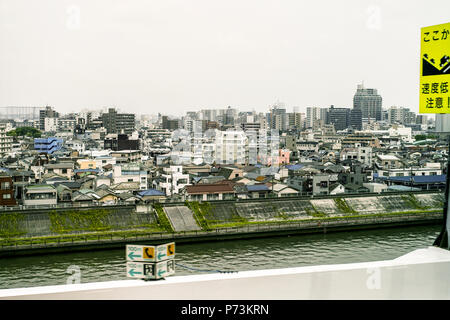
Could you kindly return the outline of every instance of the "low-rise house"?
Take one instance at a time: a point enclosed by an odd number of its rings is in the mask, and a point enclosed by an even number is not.
[[[203,176],[198,177],[194,177],[190,179],[193,183],[194,184],[211,184],[218,183],[222,181],[227,180],[225,177],[221,176]]]
[[[112,177],[114,185],[125,182],[133,182],[138,183],[138,190],[146,190],[148,187],[147,172],[140,164],[134,163],[133,164],[129,163],[131,164],[115,165],[114,164]]]
[[[374,193],[380,193],[386,190],[388,187],[387,185],[382,183],[377,183],[371,182],[369,183],[363,183],[363,186],[367,188],[368,188],[369,192]]]
[[[63,184],[58,184],[56,187],[57,192],[58,202],[71,202],[72,200],[72,190],[68,187]]]
[[[141,199],[140,197],[128,192],[125,192],[118,194],[119,200],[120,201],[126,204],[136,204],[141,201]]]
[[[341,184],[337,182],[333,182],[335,183],[331,183],[329,187],[329,194],[332,195],[340,194],[345,193],[345,187]]]
[[[116,159],[116,163],[129,163],[136,162],[140,160],[142,155],[140,150],[123,150],[119,151],[112,151],[110,155]]]
[[[97,188],[102,185],[111,186],[111,178],[105,175],[100,175],[95,178],[95,188]]]
[[[74,172],[74,174],[77,180],[78,179],[83,178],[83,177],[91,175],[95,176],[99,174],[100,173],[100,169],[75,169]]]
[[[164,173],[163,173],[153,181],[153,187],[164,192],[167,196],[171,196],[178,193],[185,187],[190,184],[190,178],[189,174],[183,174],[183,166],[171,166],[168,168],[164,168]]]
[[[42,183],[55,185],[53,184],[57,183],[70,181],[69,180],[67,177],[59,175],[55,173],[48,173],[43,176],[42,177]]]
[[[98,199],[96,201],[99,203],[111,205],[116,204],[119,202],[120,198],[116,194],[111,191],[107,190],[98,190],[94,193],[98,196]]]
[[[298,191],[292,188],[287,185],[279,183],[277,183],[272,185],[272,190],[274,194],[278,197],[289,197],[296,196],[300,193]]]
[[[23,204],[27,206],[30,205],[57,205],[57,191],[55,187],[51,185],[46,184],[42,185],[29,185],[25,187],[25,192]]]
[[[204,184],[192,185],[186,186],[183,190],[182,194],[184,199],[190,201],[200,201],[223,200],[230,200],[234,199],[235,192],[233,188],[233,184],[229,183],[220,183],[216,184]]]
[[[385,169],[403,168],[403,164],[401,161],[397,156],[393,155],[389,155],[377,154],[376,157],[376,162],[379,167]]]
[[[269,197],[271,190],[266,184],[256,184],[252,185],[248,185],[246,186],[248,194],[249,194],[249,198],[254,199],[261,198],[265,198]]]
[[[217,176],[223,176],[226,180],[230,180],[236,178],[245,176],[244,175],[244,171],[241,169],[236,168],[232,167],[221,167],[218,171]]]
[[[115,184],[110,186],[110,191],[111,189],[114,193],[118,194],[126,192],[137,192],[141,190],[140,187],[139,182],[120,182],[122,183]]]
[[[74,206],[87,205],[91,205],[95,203],[98,200],[99,196],[95,194],[92,190],[80,189],[82,190],[76,191],[72,194],[72,200],[71,198],[72,203]]]
[[[71,181],[74,175],[74,163],[72,162],[61,162],[59,163],[50,163],[45,165],[45,172],[48,173],[54,173],[65,177]]]
[[[348,183],[346,184],[345,185],[345,192],[348,193],[363,193],[370,192],[370,191],[366,186],[365,188],[362,184]]]
[[[97,169],[97,162],[93,159],[78,159],[77,162],[80,170],[81,169]]]
[[[142,190],[137,193],[138,196],[145,202],[149,202],[156,201],[161,202],[165,201],[167,197],[166,196],[163,192],[155,189],[149,189],[147,190]]]
[[[328,174],[317,174],[312,177],[312,191],[314,195],[325,195],[329,194],[330,190],[329,191],[330,183],[330,175]]]

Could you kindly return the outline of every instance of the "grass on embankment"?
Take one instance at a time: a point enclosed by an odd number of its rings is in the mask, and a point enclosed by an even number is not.
[[[130,238],[144,236],[150,236],[156,233],[166,233],[157,225],[148,225],[135,226],[138,227],[146,227],[142,229],[130,230],[102,231],[104,232],[93,232],[77,234],[67,234],[43,236],[23,237],[14,237],[0,238],[0,246],[19,245],[29,245],[32,243],[33,245],[55,243],[67,243],[80,241],[101,240],[111,240]]]
[[[30,245],[57,243],[67,243],[81,241],[98,240],[123,239],[136,237],[149,236],[156,233],[172,233],[173,230],[161,205],[154,207],[158,215],[159,224],[137,225],[133,227],[137,228],[142,227],[142,229],[126,230],[114,230],[91,232],[79,234],[62,234],[51,236],[21,237],[17,230],[10,226],[11,233],[3,233],[0,239],[0,246],[23,245]],[[443,211],[440,209],[432,209],[416,211],[393,212],[380,214],[366,214],[358,215],[352,214],[344,216],[313,217],[301,220],[295,219],[290,219],[280,216],[281,219],[266,221],[249,221],[241,217],[235,217],[234,213],[232,217],[234,221],[222,223],[212,220],[206,219],[211,208],[205,203],[199,206],[190,204],[190,208],[195,210],[194,214],[204,219],[203,231],[209,231],[221,228],[242,227],[258,225],[302,223],[315,222],[334,221],[351,219],[353,220],[365,218],[377,218],[410,215],[420,215],[428,213],[437,213]],[[15,226],[18,224],[14,223],[9,225]]]
[[[305,223],[311,222],[334,221],[352,219],[373,218],[377,218],[399,216],[420,214],[427,213],[437,213],[443,211],[440,209],[433,209],[429,210],[415,211],[395,212],[376,214],[363,214],[359,215],[355,214],[346,216],[317,216],[313,215],[311,218],[303,219],[286,219],[280,220],[258,221],[235,222],[212,224],[210,227],[215,229],[218,228],[245,227],[245,226],[263,224],[279,224],[300,223],[304,222]]]

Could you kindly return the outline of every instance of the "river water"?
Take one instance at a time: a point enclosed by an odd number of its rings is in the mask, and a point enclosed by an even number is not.
[[[394,259],[413,250],[431,246],[441,230],[439,225],[356,231],[321,234],[275,237],[260,239],[233,240],[205,243],[176,245],[176,275],[196,274],[220,271],[237,271],[282,268],[315,265],[348,263]],[[119,280],[127,280],[125,249],[120,249],[84,252],[80,252],[9,258],[1,258],[0,263],[0,289],[66,284],[72,273],[67,270],[80,268],[80,283]]]

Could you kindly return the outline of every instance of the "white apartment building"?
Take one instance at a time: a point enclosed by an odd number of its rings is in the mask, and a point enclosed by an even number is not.
[[[96,164],[96,167],[100,169],[109,164],[113,165],[112,166],[116,165],[116,158],[113,157],[108,155],[103,155],[101,156],[95,157],[94,160]]]
[[[166,196],[170,196],[180,193],[181,189],[188,185],[190,185],[190,181],[189,174],[183,174],[183,166],[172,166],[163,169],[164,173],[160,177],[159,182],[159,186],[154,183],[154,187],[160,190],[166,194]]]
[[[58,119],[57,124],[59,132],[60,131],[73,131],[75,127],[76,124],[76,120],[74,119]]]
[[[54,117],[48,118],[46,117],[44,120],[44,131],[47,132],[57,132],[58,130],[58,118],[52,118]]]
[[[113,168],[113,183],[116,184],[124,182],[138,182],[140,190],[148,190],[147,172],[142,170],[138,164],[128,163],[130,164],[114,165]]]
[[[0,156],[3,157],[12,151],[12,146],[13,138],[9,136],[7,136],[7,127],[5,124],[1,124],[3,125],[0,125]]]
[[[400,168],[385,168],[377,170],[380,177],[392,177],[415,176],[421,176],[438,175],[442,175],[441,163],[427,163],[424,167],[415,166]]]
[[[341,151],[340,155],[340,159],[341,161],[349,159],[354,160],[356,160],[368,166],[371,166],[373,162],[372,148],[370,147],[359,147],[355,148],[345,148]]]
[[[216,150],[215,155],[216,163],[221,164],[246,164],[247,138],[245,132],[241,131],[219,131],[216,136],[215,142],[216,146]]]

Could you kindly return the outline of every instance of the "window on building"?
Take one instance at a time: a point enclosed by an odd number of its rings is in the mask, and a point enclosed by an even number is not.
[[[7,182],[2,182],[1,184],[1,188],[2,190],[6,190],[10,189],[10,182],[6,181]]]
[[[3,199],[11,199],[11,194],[3,194]]]

